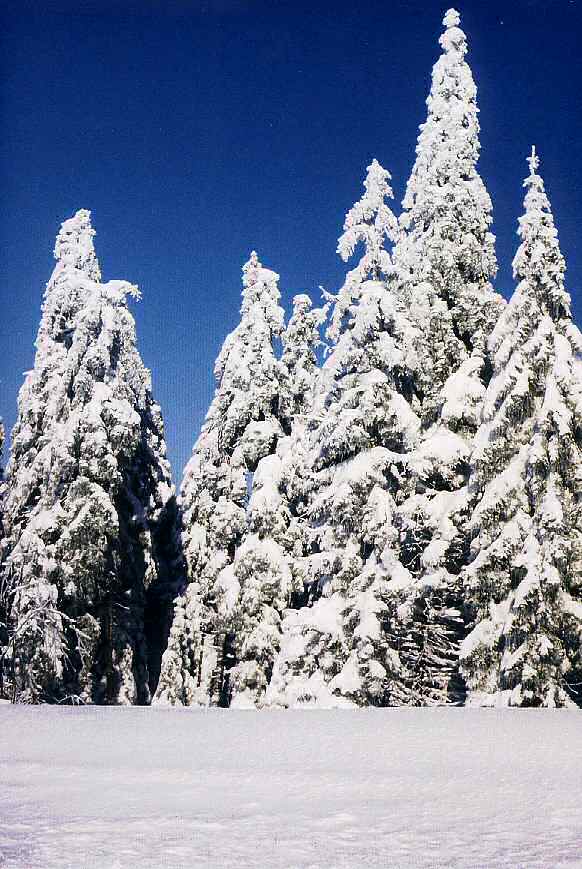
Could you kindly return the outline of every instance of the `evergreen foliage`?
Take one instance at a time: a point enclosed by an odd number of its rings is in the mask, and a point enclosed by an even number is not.
[[[491,287],[496,273],[491,201],[477,168],[480,149],[476,92],[458,12],[447,10],[414,163],[398,220],[389,206],[391,175],[374,159],[367,168],[363,195],[347,213],[336,251],[346,263],[360,253],[338,292],[317,309],[306,294],[296,295],[286,329],[277,276],[252,253],[244,266],[240,322],[226,339],[215,363],[216,390],[183,478],[179,506],[171,484],[161,414],[136,345],[135,325],[126,301],[140,292],[126,281],[102,282],[88,210],[62,224],[54,251],[57,263],[45,292],[34,365],[21,388],[6,480],[0,471],[0,695],[22,702],[149,703],[184,706],[388,706],[393,705],[582,706],[582,335],[572,320],[564,260],[535,150],[531,154],[513,273],[518,285],[508,305]],[[319,364],[320,331],[331,309],[324,362]]]
[[[327,313],[327,307],[314,309],[310,297],[304,293],[293,297],[293,312],[288,324],[282,335],[283,352],[281,357],[282,381],[281,407],[285,430],[290,435],[295,419],[307,413],[311,408],[316,377],[319,371],[317,355],[317,348],[320,343],[319,329],[324,324]]]
[[[10,610],[10,638],[6,652],[12,696],[20,701],[147,703],[150,693],[144,614],[149,595],[158,602],[152,640],[162,642],[164,590],[170,582],[170,572],[180,568],[175,531],[175,505],[159,407],[152,398],[150,376],[136,349],[135,325],[126,303],[127,294],[139,298],[137,288],[123,281],[101,282],[89,212],[82,210],[63,224],[55,245],[56,266],[46,289],[33,369],[28,373],[20,393],[7,476],[3,580]]]
[[[283,425],[291,434],[278,442],[277,451],[261,460],[253,477],[252,489],[247,510],[247,530],[234,560],[234,572],[241,589],[233,617],[234,647],[233,651],[237,662],[231,673],[232,706],[263,705],[276,656],[280,651],[282,627],[281,616],[293,597],[303,591],[302,575],[295,568],[296,557],[303,553],[305,542],[301,520],[297,510],[297,495],[292,489],[292,480],[297,481],[302,459],[303,418],[311,408],[317,368],[316,346],[320,343],[319,330],[325,319],[326,309],[313,309],[310,297],[302,294],[293,298],[293,314],[282,336],[283,352],[281,360],[282,377],[280,405]]]
[[[463,633],[463,607],[457,577],[466,559],[467,481],[471,448],[490,371],[487,340],[504,305],[489,283],[497,271],[491,227],[491,201],[476,167],[480,149],[475,84],[466,60],[467,46],[458,13],[451,8],[444,17],[445,30],[440,39],[442,54],[433,69],[427,117],[419,132],[415,162],[403,202],[402,233],[394,254],[402,294],[413,313],[419,342],[417,378],[422,428],[417,446],[408,466],[410,495],[399,509],[400,559],[415,581],[392,597],[389,616],[389,629],[397,656],[394,675],[398,687],[391,702],[417,704],[461,701],[463,692],[456,670],[458,645]]]
[[[234,612],[242,585],[233,568],[235,554],[244,537],[248,494],[259,460],[274,452],[279,439],[284,433],[282,421],[286,412],[281,406],[282,368],[274,353],[273,342],[282,334],[284,314],[279,302],[278,275],[262,266],[253,251],[243,269],[243,291],[240,323],[226,339],[215,363],[216,392],[185,472],[181,493],[183,517],[183,540],[189,583],[184,593],[175,601],[175,614],[168,647],[164,655],[157,699],[162,704],[185,705],[217,703],[228,704],[222,677],[217,675],[220,663],[217,657],[217,646],[232,629]]]
[[[467,44],[458,13],[450,8],[443,20],[445,30],[440,39],[442,54],[433,69],[431,89],[427,101],[427,120],[421,125],[416,150],[416,160],[406,189],[401,220],[403,234],[395,253],[395,261],[404,282],[406,293],[422,326],[423,354],[422,378],[423,396],[423,419],[425,426],[440,418],[454,428],[453,423],[476,424],[470,408],[457,408],[455,414],[444,400],[443,388],[450,375],[477,350],[483,357],[488,337],[500,312],[501,300],[492,290],[490,283],[497,270],[491,226],[491,200],[476,168],[480,150],[476,87],[466,59]],[[480,372],[471,368],[467,376],[476,377]]]
[[[388,174],[375,159],[368,168],[363,198],[348,212],[337,250],[346,260],[360,241],[363,245],[363,256],[348,276],[335,301],[329,334],[336,344],[322,371],[313,408],[307,422],[307,467],[312,471],[306,513],[310,555],[305,556],[301,568],[315,603],[287,616],[283,648],[275,669],[268,702],[285,705],[309,702],[381,704],[386,694],[385,654],[382,624],[387,581],[400,573],[393,547],[396,536],[392,521],[405,455],[415,443],[420,423],[415,411],[413,328],[395,296],[393,284],[395,272],[384,242],[396,240],[397,223],[385,200],[392,195]]]
[[[582,335],[571,320],[570,299],[564,285],[565,266],[549,202],[538,170],[539,160],[532,149],[524,206],[518,232],[521,240],[513,265],[515,277],[519,282],[512,298],[499,320],[490,341],[494,370],[485,398],[483,416],[473,452],[471,486],[478,501],[470,522],[473,536],[471,564],[465,569],[464,578],[475,615],[475,624],[461,649],[462,667],[470,689],[471,704],[526,706],[566,706],[582,702]]]

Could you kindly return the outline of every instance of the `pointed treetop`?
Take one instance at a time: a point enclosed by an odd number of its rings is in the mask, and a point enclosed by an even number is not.
[[[95,281],[100,281],[101,274],[93,243],[94,230],[91,224],[91,212],[85,209],[80,209],[73,217],[63,222],[55,243],[54,256],[63,266],[69,266],[84,272],[86,276]]]
[[[564,286],[565,262],[560,247],[550,202],[545,189],[544,181],[537,171],[540,161],[533,145],[531,154],[527,159],[530,171],[523,184],[527,191],[524,200],[524,213],[519,219],[518,234],[521,240],[513,262],[513,276],[520,281],[527,281],[531,292],[536,294],[543,309],[547,310],[554,321],[564,316],[570,318],[570,297]]]
[[[367,168],[366,178],[363,183],[366,192],[362,197],[349,211],[344,222],[344,232],[338,242],[337,252],[345,262],[352,256],[357,244],[362,242],[365,249],[365,258],[371,261],[366,263],[366,267],[377,279],[381,264],[385,265],[385,254],[383,247],[386,240],[396,242],[398,231],[397,221],[384,200],[393,198],[393,192],[389,183],[391,175],[375,158]]]
[[[383,168],[376,158],[373,158],[372,162],[367,168],[367,176],[363,186],[367,189],[374,181],[377,183],[383,183],[385,179],[391,180],[391,174]]]
[[[259,261],[257,252],[253,249],[250,254],[249,259],[246,266],[251,267],[260,267],[261,265],[260,261]]]
[[[448,29],[454,27],[458,27],[460,24],[460,15],[454,8],[450,8],[446,13],[443,19],[443,25]]]
[[[283,326],[283,310],[279,307],[280,293],[278,286],[279,275],[273,271],[264,267],[259,260],[257,253],[253,249],[248,260],[243,267],[243,288],[242,293],[243,301],[240,314],[247,315],[258,306],[263,311],[262,315],[276,334],[280,332]]]
[[[540,162],[538,155],[536,154],[535,145],[532,145],[531,157],[526,158],[530,168],[530,176],[534,176],[539,168]]]
[[[310,297],[306,294],[299,294],[294,296],[292,302],[294,311],[309,311],[312,307],[312,301]]]
[[[344,284],[335,298],[327,296],[330,301],[335,301],[331,324],[327,332],[328,337],[335,342],[339,340],[340,334],[345,325],[345,318],[353,303],[360,297],[361,285],[368,280],[380,280],[394,274],[391,254],[385,249],[386,242],[396,243],[398,236],[398,221],[385,200],[393,198],[393,192],[389,182],[392,176],[375,158],[367,168],[366,178],[363,183],[365,193],[348,212],[344,224],[344,231],[338,241],[337,252],[346,263],[352,256],[357,246],[361,243],[365,251],[357,266],[348,273]]]
[[[243,287],[248,287],[253,285],[259,280],[260,274],[259,274],[262,269],[262,265],[258,257],[257,252],[253,250],[250,254],[249,259],[243,266],[242,270],[243,274]]]
[[[466,34],[459,28],[460,20],[460,14],[454,9],[449,9],[446,14],[443,20],[443,24],[446,29],[439,39],[439,43],[446,53],[460,54],[462,58],[467,53]]]
[[[545,191],[544,181],[538,171],[540,164],[540,160],[535,148],[532,144],[531,155],[526,159],[529,167],[529,174],[524,180],[522,186],[527,189],[524,201],[525,216],[520,219],[520,227],[524,220],[526,224],[530,222],[527,218],[527,214],[539,214],[545,213],[548,217],[544,218],[553,226],[553,219],[550,202]],[[517,233],[522,235],[521,228]],[[524,227],[524,232],[528,231]]]

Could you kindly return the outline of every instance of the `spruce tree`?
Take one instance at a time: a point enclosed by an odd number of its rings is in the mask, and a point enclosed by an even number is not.
[[[570,298],[564,286],[565,263],[561,253],[550,205],[538,170],[539,161],[532,148],[524,207],[518,231],[521,241],[513,265],[517,287],[489,342],[493,356],[493,376],[485,397],[483,420],[473,450],[471,485],[478,503],[471,518],[472,560],[464,575],[474,613],[475,625],[461,648],[462,669],[470,689],[469,702],[478,705],[545,706],[582,705],[582,336],[571,319]]]
[[[305,543],[302,520],[297,508],[297,496],[294,490],[299,480],[304,417],[311,407],[316,375],[318,371],[316,349],[319,342],[319,328],[325,320],[326,309],[313,309],[310,297],[302,294],[293,298],[293,314],[282,336],[281,379],[280,409],[283,428],[290,434],[279,440],[276,452],[262,459],[255,472],[247,512],[247,530],[234,558],[234,573],[241,588],[233,618],[233,650],[237,663],[231,673],[230,685],[232,694],[231,705],[236,707],[262,705],[271,676],[274,659],[280,650],[283,612],[289,605],[293,596],[303,592],[302,578],[295,568],[296,558],[303,554]]]
[[[319,370],[317,355],[317,348],[320,343],[319,330],[325,321],[327,313],[327,306],[314,309],[310,297],[306,294],[298,294],[293,299],[293,312],[288,324],[281,337],[283,349],[281,360],[282,378],[281,409],[286,433],[289,435],[296,419],[308,413],[312,405],[316,377]]]
[[[12,697],[26,702],[69,701],[107,703],[145,703],[149,701],[148,656],[143,617],[148,599],[164,602],[160,590],[170,584],[170,573],[180,567],[175,534],[175,501],[168,466],[160,411],[152,396],[150,376],[137,351],[134,321],[127,307],[127,296],[138,296],[137,288],[124,281],[101,282],[89,212],[82,210],[61,225],[54,252],[57,263],[45,292],[34,365],[21,388],[7,474],[3,578],[10,600],[10,634],[8,652]],[[157,612],[157,622],[163,622],[164,612]]]
[[[489,283],[496,273],[494,238],[491,232],[491,201],[476,167],[480,149],[476,87],[466,59],[467,45],[458,13],[452,9],[445,14],[440,57],[433,69],[426,122],[420,128],[414,165],[403,202],[402,233],[394,254],[402,292],[418,328],[418,383],[422,428],[417,449],[409,464],[411,495],[399,509],[400,558],[415,579],[410,587],[393,596],[388,629],[398,656],[398,690],[390,702],[420,704],[462,700],[462,688],[456,672],[458,644],[463,633],[462,599],[457,576],[468,554],[464,527],[469,510],[466,487],[471,449],[490,372],[487,340],[504,305]]]
[[[262,705],[271,674],[274,659],[280,648],[281,626],[281,614],[289,604],[294,585],[289,556],[286,545],[290,518],[278,487],[281,460],[277,454],[262,458],[254,475],[252,491],[248,506],[248,526],[234,557],[233,575],[240,590],[233,610],[231,624],[233,634],[232,653],[236,663],[230,674],[230,706],[241,708]]]
[[[451,8],[442,20],[446,30],[439,39],[443,51],[432,72],[432,83],[427,102],[427,120],[421,125],[416,150],[416,160],[406,189],[401,220],[403,233],[395,252],[395,262],[401,273],[408,298],[418,306],[416,314],[424,328],[422,340],[429,336],[433,339],[424,345],[422,374],[423,398],[423,421],[427,424],[442,416],[445,423],[475,422],[467,407],[461,416],[444,405],[443,387],[447,380],[475,351],[485,354],[487,339],[500,312],[501,299],[492,291],[490,283],[497,270],[491,226],[491,200],[476,168],[480,150],[476,88],[470,68],[465,59],[467,48],[466,36],[459,26],[461,16]],[[468,371],[467,377],[478,377],[482,372]]]
[[[314,408],[307,421],[308,464],[313,475],[307,510],[310,555],[305,556],[301,565],[313,605],[287,614],[281,654],[276,663],[268,698],[273,705],[319,704],[332,705],[382,703],[387,690],[386,647],[383,626],[386,595],[390,582],[402,582],[395,546],[397,534],[392,521],[408,452],[414,447],[420,423],[415,411],[414,356],[414,330],[395,295],[395,272],[385,243],[397,240],[397,223],[385,200],[392,196],[388,174],[375,159],[367,171],[364,197],[348,212],[337,250],[346,261],[360,242],[365,253],[336,297],[329,334],[335,345],[321,373]]]
[[[253,476],[261,459],[273,453],[283,432],[280,402],[282,371],[273,349],[273,340],[281,335],[284,315],[279,303],[278,275],[263,267],[254,251],[243,269],[243,291],[240,323],[226,339],[215,364],[216,392],[185,472],[181,492],[183,519],[183,540],[189,583],[185,591],[175,602],[175,614],[167,650],[164,655],[157,699],[159,703],[175,705],[217,704],[228,705],[230,691],[221,672],[220,658],[232,654],[232,637],[236,607],[241,585],[233,566],[236,551],[243,539],[247,525],[246,509]]]

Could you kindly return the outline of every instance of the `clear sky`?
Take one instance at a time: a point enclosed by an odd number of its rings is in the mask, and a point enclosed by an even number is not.
[[[319,297],[318,285],[337,290],[345,269],[334,251],[346,211],[360,195],[365,168],[374,156],[391,171],[398,204],[412,165],[418,125],[422,120],[446,4],[429,0],[305,0],[4,0],[0,14],[0,177],[2,193],[0,228],[0,413],[11,428],[23,372],[32,366],[42,293],[53,267],[52,248],[60,222],[82,207],[91,209],[104,279],[125,278],[141,285],[143,301],[132,304],[142,356],[152,371],[155,394],[162,407],[175,478],[178,482],[213,392],[212,364],[225,336],[238,323],[241,266],[255,247],[264,264],[278,272],[285,306],[298,291]],[[557,222],[578,324],[582,324],[582,0],[465,0],[457,5],[470,46],[469,60],[477,83],[483,146],[480,169],[493,200],[500,270],[496,287],[508,296],[527,155],[535,142]]]

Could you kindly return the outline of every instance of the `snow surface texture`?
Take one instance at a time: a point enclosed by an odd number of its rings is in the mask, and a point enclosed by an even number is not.
[[[570,711],[418,710],[265,713],[123,708],[14,708],[0,705],[2,786],[0,790],[0,866],[4,869],[138,869],[317,869],[375,867],[504,867],[537,869],[582,867],[582,750],[579,714]]]

